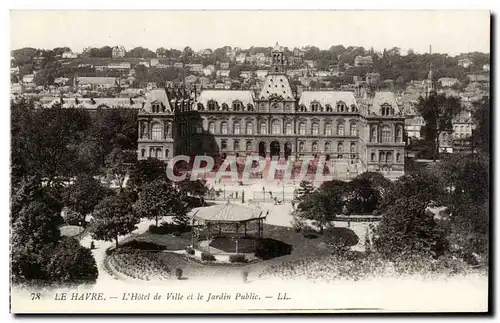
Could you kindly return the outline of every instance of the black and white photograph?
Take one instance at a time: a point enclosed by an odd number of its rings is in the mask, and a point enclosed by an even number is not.
[[[490,75],[491,13],[487,10],[112,10],[10,10],[10,273],[10,312],[15,313],[241,313],[485,313],[491,310],[488,297],[491,257],[490,200],[491,130]]]

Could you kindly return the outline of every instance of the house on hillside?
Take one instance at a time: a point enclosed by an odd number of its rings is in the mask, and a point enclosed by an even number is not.
[[[126,50],[125,49],[123,46],[114,46],[112,50],[112,57],[114,58],[118,58],[125,57]]]
[[[70,51],[67,51],[63,52],[61,57],[64,59],[75,59],[79,56],[77,54]]]

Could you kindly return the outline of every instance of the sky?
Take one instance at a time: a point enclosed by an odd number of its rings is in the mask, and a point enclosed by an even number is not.
[[[96,47],[122,45],[129,49],[140,46],[155,50],[160,47],[182,49],[188,45],[195,50],[228,46],[246,48],[253,46],[272,46],[276,43],[291,48],[312,45],[325,50],[334,45],[373,47],[376,51],[394,47],[400,47],[404,54],[409,48],[418,53],[428,52],[431,44],[433,52],[453,55],[475,51],[490,53],[490,13],[486,11],[445,10],[439,11],[287,11],[95,11],[25,11],[15,10],[10,12],[11,49],[30,47],[49,49],[66,46],[77,52],[88,46]]]

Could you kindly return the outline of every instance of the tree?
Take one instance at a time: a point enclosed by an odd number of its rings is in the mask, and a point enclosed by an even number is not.
[[[386,257],[409,256],[416,254],[422,254],[437,257],[443,254],[448,248],[448,243],[445,237],[445,233],[437,224],[434,220],[431,212],[426,211],[426,204],[415,195],[411,195],[398,199],[388,207],[376,231],[374,242],[374,246],[376,250]]]
[[[300,202],[304,201],[305,197],[313,192],[315,189],[313,185],[310,181],[306,181],[304,180],[300,182],[299,187],[296,192],[296,194],[295,198],[300,204]]]
[[[392,187],[393,183],[388,179],[378,172],[364,172],[356,177],[356,179],[364,181],[364,180],[368,181],[371,188],[377,192],[377,200],[376,209],[380,208],[380,206],[384,204],[384,200],[387,199],[387,196]]]
[[[140,193],[138,201],[134,204],[134,209],[137,215],[142,218],[155,219],[156,226],[158,226],[158,220],[163,217],[168,216],[173,216],[174,220],[179,219],[178,223],[187,223],[184,219],[186,216],[186,209],[179,193],[175,188],[172,183],[164,180],[157,180],[144,184]]]
[[[434,160],[436,160],[439,153],[439,134],[444,131],[448,132],[452,132],[452,120],[461,110],[460,98],[454,97],[448,97],[444,94],[431,93],[431,95],[426,98],[420,97],[417,106],[417,110],[424,119],[426,123],[424,127],[422,127],[422,135],[433,148],[434,156]]]
[[[93,211],[96,205],[105,197],[112,194],[112,191],[102,186],[99,181],[88,175],[81,175],[76,178],[75,183],[67,187],[64,198],[64,204],[74,211],[81,215],[80,222],[85,225],[85,216]]]
[[[98,276],[98,271],[96,262],[89,248],[82,247],[76,238],[64,238],[57,246],[50,256],[50,260],[48,262],[46,271],[51,281],[62,283],[84,283],[95,282]]]
[[[120,148],[114,148],[111,152],[106,158],[105,164],[110,174],[113,178],[117,180],[120,191],[123,189],[123,185],[128,171],[128,165],[127,161],[130,161],[130,157],[128,153]]]
[[[348,201],[347,202],[348,208],[351,212],[362,213],[371,213],[376,210],[379,203],[380,198],[380,194],[372,185],[370,181],[366,178],[356,178],[348,183],[349,189]]]
[[[55,246],[60,239],[60,232],[58,228],[59,222],[56,214],[42,201],[32,201],[24,207],[23,207],[12,227],[11,246],[12,275],[16,280],[33,279],[41,279],[45,278],[45,273],[44,269],[49,251]]]
[[[156,158],[149,158],[147,159],[139,160],[132,167],[127,185],[129,187],[136,190],[140,190],[142,186],[148,183],[152,182],[156,180],[167,180],[166,171],[166,163]]]
[[[480,100],[473,103],[474,109],[472,115],[474,120],[477,125],[473,132],[472,136],[473,146],[478,148],[485,153],[489,153],[490,139],[490,121],[491,123],[490,101],[489,97],[485,96]]]
[[[92,238],[107,241],[115,241],[117,248],[118,246],[118,236],[128,234],[137,228],[136,226],[139,222],[139,218],[134,214],[132,206],[129,200],[124,196],[120,194],[104,198],[96,207],[94,211],[94,218],[95,222],[94,227],[94,232],[92,232]]]
[[[330,222],[334,220],[336,215],[341,213],[344,205],[343,192],[334,190],[318,190],[305,196],[303,201],[298,204],[297,209],[297,216],[304,219],[313,220],[319,228],[322,235],[325,228]]]

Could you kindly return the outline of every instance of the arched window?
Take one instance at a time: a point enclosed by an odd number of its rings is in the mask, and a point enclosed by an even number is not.
[[[237,120],[235,123],[234,121],[233,128],[233,134],[240,134],[240,124]]]
[[[221,140],[221,150],[227,150],[227,140]]]
[[[371,153],[371,161],[375,161],[376,159],[376,154],[375,153]]]
[[[252,142],[251,140],[247,140],[246,143],[246,151],[248,152],[252,151]]]
[[[320,107],[319,103],[315,102],[311,103],[311,111],[313,112],[317,112],[319,109],[319,105]]]
[[[220,126],[221,132],[220,130],[221,134],[227,134],[228,129],[227,128],[227,122],[223,121],[223,123],[222,121]]]
[[[381,114],[382,116],[386,116],[393,115],[394,114],[394,110],[393,110],[392,106],[386,103],[382,105],[381,110]]]
[[[209,123],[209,131],[211,134],[215,134],[216,129],[215,124],[216,123],[212,121],[210,122]]]
[[[155,154],[155,149],[151,147],[150,149],[149,156],[149,157],[154,158]]]
[[[235,151],[239,151],[240,149],[239,140],[234,140],[233,145],[233,150]]]
[[[317,152],[317,143],[315,140],[312,144],[312,152]]]
[[[342,151],[343,153],[343,143],[341,142],[340,141],[337,145],[337,152],[341,153]]]
[[[370,142],[377,142],[377,128],[374,126],[371,127]]]
[[[229,109],[229,108],[228,104],[224,103],[222,105],[222,111],[228,111]]]
[[[312,127],[312,135],[319,135],[319,124],[315,122],[313,122]]]
[[[304,142],[300,141],[302,142],[299,142],[299,152],[303,152],[304,150]]]
[[[156,158],[162,158],[162,149],[160,148],[156,148]]]
[[[306,106],[302,104],[302,105],[299,106],[299,111],[302,112],[306,112],[307,111]]]
[[[351,123],[350,126],[350,135],[353,136],[357,136],[357,125],[355,123]]]
[[[267,134],[267,123],[265,122],[261,122],[260,127],[260,134]]]
[[[398,164],[401,160],[401,155],[402,154],[398,153],[396,155],[396,162],[398,162]]]
[[[167,148],[165,151],[165,158],[168,158],[169,156],[169,151]]]
[[[350,147],[350,152],[352,153],[356,153],[356,144],[355,142],[351,142]]]
[[[253,125],[251,121],[248,121],[246,124],[246,134],[253,134]]]
[[[382,134],[382,142],[385,143],[391,142],[391,131],[389,126],[388,125],[384,125],[381,132]]]
[[[145,153],[146,153],[145,149],[141,149],[141,157],[145,157]]]
[[[287,135],[292,135],[293,133],[293,127],[292,123],[288,122],[287,122],[285,126],[286,129],[285,130]]]
[[[357,108],[356,105],[352,104],[354,105],[351,105],[351,112],[357,112]]]
[[[277,135],[281,133],[281,126],[279,121],[277,120],[273,120],[272,123],[272,133],[273,135]]]
[[[158,123],[154,123],[152,126],[152,139],[155,140],[160,140],[162,139],[161,135],[161,125]]]
[[[342,123],[338,123],[337,126],[337,135],[342,136],[344,136],[344,124]]]
[[[325,152],[329,152],[330,150],[330,143],[329,142],[325,142],[325,149],[324,147]]]
[[[299,125],[299,134],[302,135],[306,135],[306,124],[303,122],[302,121]]]
[[[385,159],[385,154],[384,152],[380,152],[379,155],[379,162],[383,162]]]
[[[325,107],[326,107],[326,111],[329,112],[333,112],[333,110],[331,106],[332,105],[327,104]]]
[[[386,157],[386,162],[388,163],[392,162],[392,154],[391,152],[387,152]]]
[[[152,104],[152,112],[155,113],[159,113],[161,111],[161,107],[160,103],[156,103]]]
[[[336,106],[337,112],[341,112],[341,113],[345,112],[346,108],[346,106],[344,102],[338,102]]]
[[[203,132],[203,129],[201,124],[197,124],[195,127],[195,132],[199,134]]]
[[[240,111],[240,110],[242,106],[241,102],[239,101],[234,101],[232,105],[233,105],[233,110],[236,111]]]
[[[326,123],[325,126],[325,135],[327,136],[331,136],[332,134],[332,125],[330,123]]]
[[[213,101],[209,101],[208,104],[208,110],[212,111],[216,110],[217,105],[215,101],[211,100]]]
[[[254,106],[253,105],[249,103],[248,105],[247,103],[247,111],[254,111]]]
[[[202,103],[198,103],[197,106],[198,111],[203,111],[204,109],[204,107]]]

